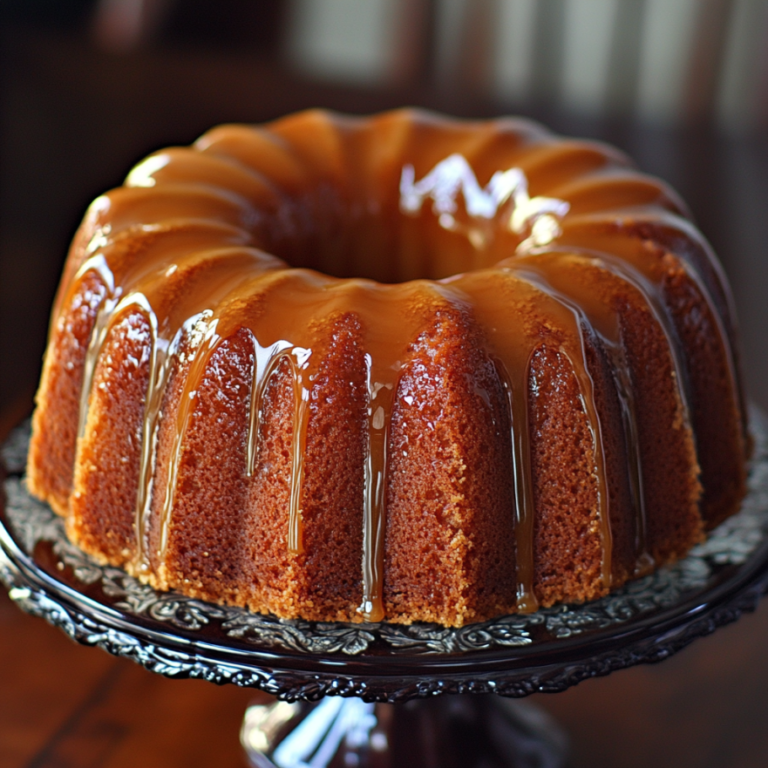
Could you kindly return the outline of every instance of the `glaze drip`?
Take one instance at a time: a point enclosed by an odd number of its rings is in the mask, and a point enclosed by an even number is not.
[[[536,612],[538,604],[534,588],[534,521],[535,507],[530,459],[529,408],[528,394],[530,370],[530,354],[525,365],[512,373],[504,368],[503,381],[508,396],[511,419],[511,438],[514,485],[514,503],[516,546],[517,586],[516,604],[519,612],[526,613]]]
[[[159,546],[156,555],[159,562],[163,562],[168,546],[174,501],[177,484],[177,478],[184,444],[183,439],[186,433],[197,395],[197,390],[207,364],[221,339],[216,332],[216,320],[206,325],[203,337],[198,348],[193,352],[188,377],[182,390],[179,407],[176,416],[176,426],[169,465],[168,480],[165,490],[164,499],[159,516]],[[141,568],[148,567],[149,552],[141,562]],[[147,526],[147,520],[143,519],[142,525]],[[146,530],[141,530],[141,536],[146,535]]]
[[[292,348],[288,342],[280,341],[269,347],[265,348],[261,347],[254,337],[254,352],[255,358],[254,375],[251,390],[247,452],[247,476],[253,477],[258,461],[258,443],[259,424],[261,420],[264,395],[270,377],[284,357],[289,359]]]
[[[594,394],[594,383],[589,371],[579,312],[566,302],[531,270],[507,267],[493,272],[477,272],[457,277],[453,283],[471,296],[475,313],[482,326],[490,331],[489,343],[493,354],[499,361],[504,385],[508,394],[512,428],[513,464],[515,483],[515,510],[517,550],[518,609],[522,611],[536,610],[534,539],[534,502],[531,483],[528,393],[530,383],[530,360],[540,346],[548,344],[568,359],[578,382],[583,406],[592,433],[595,465],[594,476],[597,484],[598,516],[601,537],[603,583],[608,588],[611,583],[611,538],[609,504],[601,426]],[[547,326],[562,329],[556,334],[541,333]],[[505,316],[508,322],[499,324],[498,318]]]
[[[180,332],[175,334],[169,344],[158,335],[157,318],[149,306],[145,303],[145,311],[152,330],[152,351],[150,359],[149,384],[143,421],[141,455],[135,520],[136,540],[136,566],[139,571],[146,571],[150,568],[147,537],[155,475],[158,432],[162,413],[162,402],[170,376],[177,358],[181,341],[184,337],[193,338],[197,327],[205,323],[206,312],[193,316],[185,322]]]
[[[304,551],[301,497],[303,470],[303,460],[309,416],[309,402],[312,376],[311,367],[312,350],[294,346],[286,340],[280,340],[266,347],[260,346],[254,333],[254,373],[251,389],[247,443],[246,473],[249,478],[253,477],[259,461],[259,426],[264,405],[264,395],[270,379],[283,360],[288,361],[291,372],[294,407],[292,453],[292,468],[290,486],[287,544],[289,552],[300,555]]]
[[[293,349],[292,368],[295,404],[292,449],[292,462],[288,538],[288,551],[298,555],[304,552],[303,537],[303,522],[301,505],[304,456],[308,421],[310,389],[306,374],[308,360],[312,354],[311,350]]]
[[[369,399],[368,414],[368,443],[365,467],[365,502],[363,522],[363,598],[359,610],[367,621],[382,621],[385,615],[383,602],[384,548],[384,531],[386,523],[386,487],[389,428],[394,400],[394,385],[390,382],[376,381],[372,360],[370,354],[366,356]]]

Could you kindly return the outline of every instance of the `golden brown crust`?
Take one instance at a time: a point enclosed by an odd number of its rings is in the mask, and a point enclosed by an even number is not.
[[[602,549],[600,537],[597,484],[594,475],[594,440],[580,398],[578,383],[566,358],[554,350],[542,348],[534,354],[531,367],[531,407],[530,411],[533,485],[536,505],[534,553],[535,577],[534,585],[536,596],[542,605],[547,606],[567,598],[576,601],[592,599],[605,593],[602,575]]]
[[[363,331],[358,317],[352,313],[329,318],[323,325],[328,337],[326,346],[317,349],[322,359],[312,390],[304,459],[302,489],[303,553],[299,558],[299,589],[303,615],[311,619],[360,620],[359,610],[363,600],[360,563],[363,546],[363,509],[360,501],[364,493],[364,468],[366,445],[367,397]]]
[[[515,566],[514,513],[508,419],[502,386],[494,366],[483,352],[482,340],[465,315],[442,310],[414,343],[400,379],[392,421],[387,509],[384,583],[386,616],[392,621],[428,621],[454,626],[515,610]]]
[[[62,314],[54,317],[40,386],[36,400],[37,406],[33,419],[33,431],[27,468],[27,481],[31,492],[49,503],[58,514],[67,516],[72,488],[85,360],[98,309],[106,294],[106,286],[95,273],[88,273]]]
[[[67,523],[69,536],[87,552],[114,565],[122,565],[131,562],[136,552],[136,512],[146,396],[150,371],[150,327],[143,313],[135,309],[127,309],[111,326],[95,371],[84,434],[78,442],[78,451]]]
[[[288,359],[283,359],[279,364],[267,387],[258,438],[259,446],[258,457],[246,504],[245,524],[248,531],[248,578],[253,586],[249,593],[251,608],[262,611],[268,611],[280,616],[296,615],[299,607],[295,586],[296,578],[295,553],[290,552],[288,546],[288,531],[291,484],[291,450],[294,433],[294,395]]]
[[[247,332],[243,331],[220,345],[211,355],[203,379],[194,394],[195,403],[186,427],[183,445],[171,448],[181,451],[173,485],[158,489],[157,509],[163,509],[153,522],[161,528],[159,539],[155,538],[160,555],[162,579],[168,586],[203,599],[241,603],[244,524],[242,512],[247,498],[247,484],[245,476],[245,445],[248,423],[248,398],[253,354]],[[172,515],[165,507],[169,493],[173,494]],[[166,417],[173,420],[175,414],[171,412]]]

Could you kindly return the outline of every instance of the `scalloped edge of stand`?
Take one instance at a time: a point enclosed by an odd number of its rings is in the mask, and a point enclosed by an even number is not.
[[[151,671],[170,677],[185,677],[258,688],[287,700],[316,700],[326,695],[357,696],[369,701],[398,701],[445,693],[495,693],[519,698],[536,692],[559,692],[586,679],[638,664],[662,661],[701,637],[753,610],[768,587],[768,529],[762,517],[759,542],[752,526],[751,552],[743,564],[727,563],[720,575],[710,577],[705,587],[684,592],[668,607],[655,606],[630,618],[621,615],[621,605],[612,606],[618,617],[607,627],[529,643],[483,644],[493,626],[528,623],[517,615],[455,630],[420,626],[395,628],[402,640],[414,632],[421,643],[425,632],[444,640],[462,634],[475,640],[469,650],[454,641],[444,645],[454,651],[420,653],[410,648],[376,648],[376,653],[365,653],[368,645],[339,653],[339,635],[352,632],[362,633],[391,632],[394,625],[343,625],[302,623],[307,638],[324,638],[317,653],[298,646],[261,645],[219,636],[207,637],[143,615],[130,615],[115,605],[88,597],[45,570],[24,550],[4,524],[0,524],[0,578],[19,607],[56,625],[79,643],[100,647],[115,655],[130,658]],[[751,468],[750,490],[741,513],[723,525],[730,525],[751,506],[768,518],[768,433],[765,417],[753,411],[751,421],[756,438],[756,455]],[[723,547],[711,546],[712,537],[697,556],[722,564]],[[192,600],[221,620],[227,609]],[[561,606],[538,613],[557,616],[575,608]],[[298,623],[271,621],[289,629]],[[618,592],[602,601],[622,599]],[[166,603],[174,597],[159,592]],[[637,591],[638,582],[633,582],[628,589]]]

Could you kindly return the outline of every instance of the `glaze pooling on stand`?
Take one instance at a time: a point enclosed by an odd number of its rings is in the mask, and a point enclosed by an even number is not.
[[[284,535],[288,567],[302,569],[317,553],[306,549],[305,453],[320,397],[317,387],[332,324],[350,317],[361,331],[350,343],[364,366],[366,408],[360,414],[360,465],[362,549],[353,620],[380,621],[388,617],[386,531],[394,492],[390,473],[399,387],[431,325],[472,329],[477,362],[490,361],[506,411],[497,416],[494,391],[473,387],[483,418],[493,419],[508,456],[512,490],[506,502],[514,545],[494,554],[515,577],[514,594],[487,598],[489,608],[460,602],[442,618],[395,616],[398,621],[420,618],[462,624],[478,612],[533,611],[550,600],[542,585],[536,481],[532,474],[534,362],[546,351],[563,381],[574,381],[578,424],[586,428],[584,493],[596,499],[589,536],[598,536],[601,561],[599,583],[590,587],[594,596],[681,553],[652,549],[642,439],[633,371],[642,363],[627,358],[622,310],[569,277],[591,269],[631,295],[630,309],[648,313],[669,346],[682,456],[690,442],[690,361],[681,341],[681,314],[670,308],[669,293],[680,286],[696,292],[718,334],[715,341],[733,391],[739,388],[727,341],[734,333],[728,295],[706,250],[689,262],[670,253],[650,257],[631,235],[607,243],[598,229],[650,211],[673,228],[682,206],[664,186],[629,169],[623,155],[594,144],[560,141],[532,123],[454,124],[402,111],[366,121],[308,113],[259,129],[218,127],[190,149],[170,149],[151,156],[129,174],[125,187],[100,197],[89,210],[67,264],[55,311],[68,312],[87,282],[96,284],[87,349],[79,374],[82,380],[77,432],[82,453],[89,443],[89,406],[101,353],[112,328],[128,310],[140,313],[148,329],[146,354],[148,384],[139,434],[138,484],[134,511],[135,547],[121,563],[141,577],[163,586],[186,438],[200,406],[199,394],[219,349],[243,331],[253,345],[248,361],[242,482],[249,489],[263,481],[262,428],[272,382],[288,377],[293,411]],[[458,486],[446,496],[459,512],[436,512],[438,523],[452,529],[444,558],[459,557],[459,571],[470,573],[475,543],[456,521],[472,493]],[[159,427],[169,419],[175,424],[163,488],[156,479]],[[604,415],[616,399],[625,447],[606,446]],[[625,496],[631,507],[631,537],[613,526]],[[604,353],[614,366],[613,382],[596,378],[595,359]],[[184,370],[174,411],[166,401],[170,381]],[[607,191],[618,189],[616,207],[633,213],[604,213]],[[428,375],[448,387],[437,350]],[[435,439],[440,429],[430,422],[412,440]],[[621,488],[608,475],[625,454]],[[159,532],[157,550],[150,551],[150,528]],[[298,602],[312,606],[312,584]],[[415,267],[421,279],[399,281]],[[418,589],[430,580],[426,560]]]

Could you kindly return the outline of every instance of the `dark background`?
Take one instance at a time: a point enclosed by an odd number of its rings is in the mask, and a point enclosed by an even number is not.
[[[642,168],[665,178],[681,192],[722,261],[731,280],[741,323],[745,375],[750,398],[768,409],[768,252],[768,109],[768,4],[762,0],[352,0],[69,0],[0,0],[0,429],[5,430],[30,410],[44,346],[49,308],[70,239],[89,201],[102,191],[119,184],[132,164],[158,146],[189,143],[213,124],[232,121],[261,122],[301,108],[321,106],[360,114],[409,104],[474,118],[517,112],[540,119],[562,133],[608,140],[630,153]],[[241,765],[235,737],[243,708],[253,693],[195,683],[166,681],[97,651],[77,648],[56,631],[19,613],[2,595],[0,603],[0,761],[3,766]],[[768,608],[657,667],[623,672],[553,697],[535,697],[571,730],[574,766],[763,766],[768,752]],[[499,35],[527,22],[527,65]],[[593,55],[600,45],[606,52],[598,68]],[[500,22],[506,10],[515,17],[513,26]],[[384,43],[369,34],[387,28]],[[346,38],[337,32],[342,24],[352,25]],[[611,8],[610,27],[599,25]],[[357,21],[369,31],[355,35]]]

